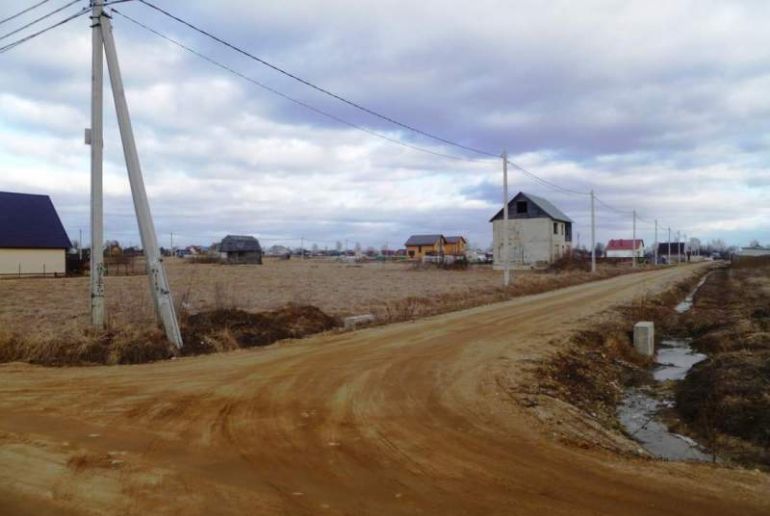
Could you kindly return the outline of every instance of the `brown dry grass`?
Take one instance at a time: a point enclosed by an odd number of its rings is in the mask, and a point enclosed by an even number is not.
[[[408,263],[349,264],[311,260],[266,260],[263,266],[247,265],[193,264],[177,259],[167,261],[169,280],[178,306],[191,313],[220,309],[236,308],[249,312],[273,310],[291,303],[313,305],[333,316],[373,313],[383,320],[397,320],[458,309],[630,272],[628,268],[606,267],[593,276],[586,272],[515,272],[513,285],[507,290],[500,289],[501,273],[488,266],[470,267],[466,270],[415,269]],[[58,335],[82,332],[89,324],[88,277],[56,278],[0,279],[0,328],[30,336],[49,333]],[[146,276],[106,277],[106,301],[109,328],[119,330],[128,327],[145,327],[154,325],[154,313]]]

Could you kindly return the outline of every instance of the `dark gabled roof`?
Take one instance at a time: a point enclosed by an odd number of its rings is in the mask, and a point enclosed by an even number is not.
[[[251,236],[227,235],[221,242],[219,250],[222,252],[261,252],[261,247],[258,241],[255,237]]]
[[[69,249],[71,244],[62,224],[49,196],[45,195],[4,192],[0,192],[0,248],[30,248]]]
[[[405,244],[406,246],[435,245],[436,241],[445,238],[440,234],[431,234],[427,235],[411,235]]]
[[[565,222],[574,222],[569,217],[549,201],[541,197],[522,192],[520,192],[514,196],[508,204],[510,214],[515,207],[515,201],[522,196],[526,198],[535,204],[551,218],[554,220]],[[501,208],[490,220],[490,222],[502,217],[503,213]]]
[[[462,236],[446,236],[445,239],[447,243],[452,244],[458,243],[461,241],[465,241],[464,237]]]

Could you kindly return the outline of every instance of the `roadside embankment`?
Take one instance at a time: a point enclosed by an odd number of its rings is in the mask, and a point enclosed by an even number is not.
[[[695,366],[676,390],[676,408],[685,423],[681,429],[706,443],[713,453],[728,461],[744,465],[770,468],[770,260],[756,261],[744,264],[734,264],[713,274],[696,296],[694,309],[686,318],[686,325],[693,338],[692,346],[710,357]]]

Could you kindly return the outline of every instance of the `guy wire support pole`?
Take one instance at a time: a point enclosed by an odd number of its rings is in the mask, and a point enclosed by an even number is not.
[[[507,152],[505,149],[502,154],[503,166],[503,246],[502,253],[504,272],[504,286],[507,287],[510,283],[509,249],[508,216],[509,218],[508,201],[508,171]]]
[[[590,193],[591,199],[591,272],[594,273],[596,272],[596,253],[595,248],[596,244],[595,239],[595,205],[594,192],[592,189]]]
[[[636,269],[636,263],[637,262],[636,255],[637,251],[636,242],[636,210],[633,210],[633,222],[632,245],[632,267]]]
[[[101,31],[110,78],[124,153],[142,244],[144,250],[151,293],[154,301],[157,315],[164,327],[167,339],[180,349],[183,344],[162,257],[160,256],[157,237],[144,184],[122,79],[110,19],[106,14],[101,17]]]
[[[92,9],[91,24],[92,33],[91,126],[85,142],[90,144],[91,187],[90,212],[91,238],[90,267],[90,302],[91,324],[98,328],[103,328],[105,317],[104,292],[103,221],[103,178],[102,174],[103,152],[103,50],[101,23],[103,0],[91,0]]]

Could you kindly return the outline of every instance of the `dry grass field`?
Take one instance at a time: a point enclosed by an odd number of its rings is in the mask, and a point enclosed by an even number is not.
[[[515,273],[515,283],[507,293],[501,289],[501,274],[485,265],[458,271],[420,268],[408,263],[373,263],[357,264],[312,260],[266,260],[263,266],[246,265],[195,264],[173,258],[166,263],[175,301],[189,313],[218,309],[236,308],[251,312],[272,310],[290,303],[315,305],[328,314],[338,316],[371,312],[385,320],[395,320],[471,306],[588,281],[591,275],[578,271],[559,273],[529,272]],[[87,327],[89,318],[88,277],[0,279],[0,329],[31,335],[38,333],[61,334]],[[154,316],[146,275],[106,277],[106,295],[109,327],[116,328],[152,324]],[[599,277],[604,278],[626,272],[627,268],[609,267],[600,269]]]

